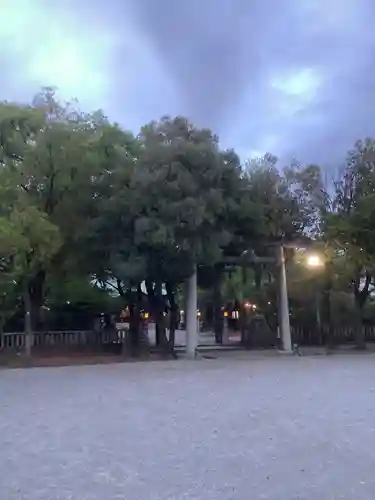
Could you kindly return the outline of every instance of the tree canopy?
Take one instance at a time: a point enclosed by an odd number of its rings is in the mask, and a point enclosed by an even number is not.
[[[270,152],[261,158],[240,159],[234,150],[223,150],[218,137],[210,130],[197,127],[182,117],[163,117],[144,126],[135,134],[112,122],[100,111],[88,113],[81,110],[78,102],[61,103],[53,89],[45,88],[28,104],[3,102],[0,106],[0,248],[2,270],[0,290],[2,312],[12,310],[20,297],[31,316],[31,328],[38,328],[40,309],[49,297],[62,296],[50,289],[70,280],[91,297],[100,299],[102,292],[122,297],[130,307],[139,312],[142,282],[148,291],[149,307],[160,317],[162,337],[162,288],[166,289],[170,306],[174,304],[180,286],[198,264],[200,285],[206,288],[213,286],[218,272],[222,274],[225,258],[238,257],[249,251],[256,255],[269,255],[275,243],[307,240],[329,263],[330,280],[315,277],[331,289],[336,288],[353,295],[359,316],[371,294],[374,279],[375,163],[374,140],[360,140],[348,154],[338,181],[331,188],[325,184],[325,173],[318,165],[301,165],[295,161],[283,166]],[[292,287],[312,281],[293,254],[288,266]],[[259,292],[265,268],[254,263],[251,273],[254,287],[247,288]],[[242,288],[239,279],[235,289]]]

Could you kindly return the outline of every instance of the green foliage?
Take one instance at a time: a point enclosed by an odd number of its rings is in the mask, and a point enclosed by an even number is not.
[[[32,278],[41,266],[43,266],[53,257],[60,247],[61,242],[59,232],[57,227],[51,224],[46,216],[33,206],[29,206],[21,202],[13,208],[7,216],[0,217],[0,250],[3,260],[5,275],[9,273],[13,280],[22,282]]]
[[[282,172],[277,164],[277,158],[267,153],[264,157],[252,160],[246,164],[246,174],[249,186],[249,196],[252,202],[251,209],[255,211],[256,218],[261,224],[263,242],[267,243],[279,241],[293,242],[305,234],[311,235],[316,232],[319,216],[319,209],[325,202],[320,169],[314,166],[301,167],[295,164],[288,166]]]
[[[143,128],[138,140],[142,142],[138,155],[130,165],[125,157],[121,168],[126,181],[114,187],[112,196],[103,205],[100,234],[102,239],[106,239],[115,276],[128,279],[131,283],[147,280],[180,283],[189,276],[194,262],[214,264],[231,241],[234,227],[233,222],[239,211],[243,184],[239,159],[233,152],[220,150],[217,139],[210,131],[196,129],[183,118],[164,118],[159,122],[154,122]]]
[[[76,309],[80,309],[89,310],[93,312],[109,312],[114,313],[119,311],[123,306],[123,302],[120,297],[115,297],[108,294],[106,290],[100,287],[86,276],[74,275],[67,275],[64,277],[58,274],[48,276],[46,286],[47,290],[46,297],[46,303],[50,308],[61,307],[68,305]]]
[[[60,102],[53,89],[44,88],[29,105],[4,103],[0,105],[0,253],[3,272],[0,279],[0,307],[4,298],[4,310],[19,299],[22,287],[29,283],[32,304],[37,311],[45,298],[57,302],[86,300],[98,306],[109,293],[91,285],[93,278],[116,287],[120,295],[129,297],[128,290],[137,290],[144,280],[158,294],[163,282],[173,296],[198,263],[200,284],[206,289],[218,285],[217,274],[221,273],[223,260],[253,254],[270,255],[276,242],[292,242],[308,237],[326,262],[325,270],[315,276],[298,262],[298,254],[294,254],[288,262],[289,287],[292,301],[304,296],[306,304],[310,304],[317,290],[328,286],[337,293],[348,293],[350,284],[361,308],[370,296],[374,274],[375,232],[375,149],[373,140],[359,141],[348,155],[343,173],[333,193],[325,185],[323,172],[318,166],[293,164],[281,169],[277,159],[270,154],[242,163],[234,151],[222,149],[218,138],[210,130],[198,128],[182,117],[164,117],[143,127],[137,137],[109,121],[99,110],[89,114],[82,111],[77,102]],[[224,278],[223,296],[256,297],[264,301],[266,268],[255,264],[244,281],[242,270]],[[266,293],[275,294],[270,280]]]
[[[10,163],[14,164],[22,160],[26,152],[31,146],[37,134],[43,126],[44,122],[43,113],[30,106],[25,106],[6,102],[0,105],[0,164],[5,165]]]
[[[341,251],[342,258],[345,262],[345,270],[341,274],[351,285],[357,306],[361,311],[371,293],[374,273],[375,255],[375,246],[374,242],[375,232],[375,199],[374,195],[375,183],[375,144],[373,140],[367,139],[363,141],[358,141],[353,150],[348,153],[347,160],[340,179],[335,186],[335,194],[332,206],[332,211],[325,217],[325,233],[327,240],[336,248]]]

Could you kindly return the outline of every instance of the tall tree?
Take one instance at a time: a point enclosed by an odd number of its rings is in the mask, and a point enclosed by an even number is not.
[[[364,141],[358,141],[353,149],[348,153],[345,166],[338,182],[336,182],[333,209],[326,219],[326,236],[341,253],[346,263],[346,271],[345,275],[350,283],[353,293],[353,298],[357,311],[357,316],[356,342],[359,349],[365,348],[365,343],[362,325],[362,314],[363,308],[373,288],[375,249],[374,240],[375,234],[374,230],[375,212],[375,142],[369,138]]]
[[[126,169],[126,180],[114,187],[113,194],[103,208],[101,238],[105,237],[110,244],[110,260],[114,276],[128,278],[127,286],[137,287],[144,280],[148,288],[149,304],[156,319],[160,343],[167,346],[163,311],[165,304],[161,292],[164,284],[172,311],[176,309],[175,298],[176,287],[192,273],[194,264],[215,264],[220,258],[224,249],[232,240],[234,227],[231,223],[239,205],[242,185],[240,161],[233,152],[220,150],[217,138],[208,130],[197,129],[184,118],[179,117],[172,119],[167,117],[143,127],[138,138],[141,144],[138,157]],[[172,313],[170,331],[174,321]]]
[[[19,191],[17,199],[7,210],[3,207],[0,219],[0,250],[2,269],[0,280],[0,286],[6,294],[20,293],[23,302],[25,315],[26,352],[27,356],[31,356],[32,341],[33,337],[31,319],[32,309],[31,298],[32,288],[35,278],[41,266],[47,266],[59,249],[61,240],[58,228],[49,222],[47,216],[34,207],[28,205],[25,194]]]
[[[107,146],[107,137],[113,130],[101,112],[89,114],[80,111],[78,103],[66,103],[58,101],[53,89],[47,88],[35,97],[31,106],[3,104],[0,108],[1,149],[4,172],[17,188],[22,191],[29,207],[33,207],[47,219],[49,223],[58,227],[63,239],[63,244],[59,253],[55,255],[54,266],[63,268],[68,264],[77,268],[81,267],[86,263],[84,248],[79,243],[90,219],[97,214],[97,198],[106,187],[110,173],[108,159],[115,144],[112,140]],[[33,329],[38,327],[39,313],[44,298],[46,274],[49,270],[41,260],[30,287]]]

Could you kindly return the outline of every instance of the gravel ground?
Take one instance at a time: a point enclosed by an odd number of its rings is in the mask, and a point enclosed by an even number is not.
[[[77,367],[7,370],[0,371],[0,500],[230,500],[324,500],[335,499],[374,500],[375,493],[375,356],[287,357],[247,356],[243,354],[223,359]]]

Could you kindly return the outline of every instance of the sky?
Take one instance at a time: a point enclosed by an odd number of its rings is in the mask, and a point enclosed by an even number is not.
[[[340,161],[357,139],[375,135],[375,2],[371,0],[79,0],[0,0],[0,100],[29,100],[41,85],[56,85],[62,98],[77,97],[87,110],[102,108],[110,118],[137,132],[141,125],[165,115],[184,115],[200,126],[208,126],[218,133],[224,147],[234,147],[242,158],[272,152],[286,162],[293,157],[305,162],[333,165]]]

